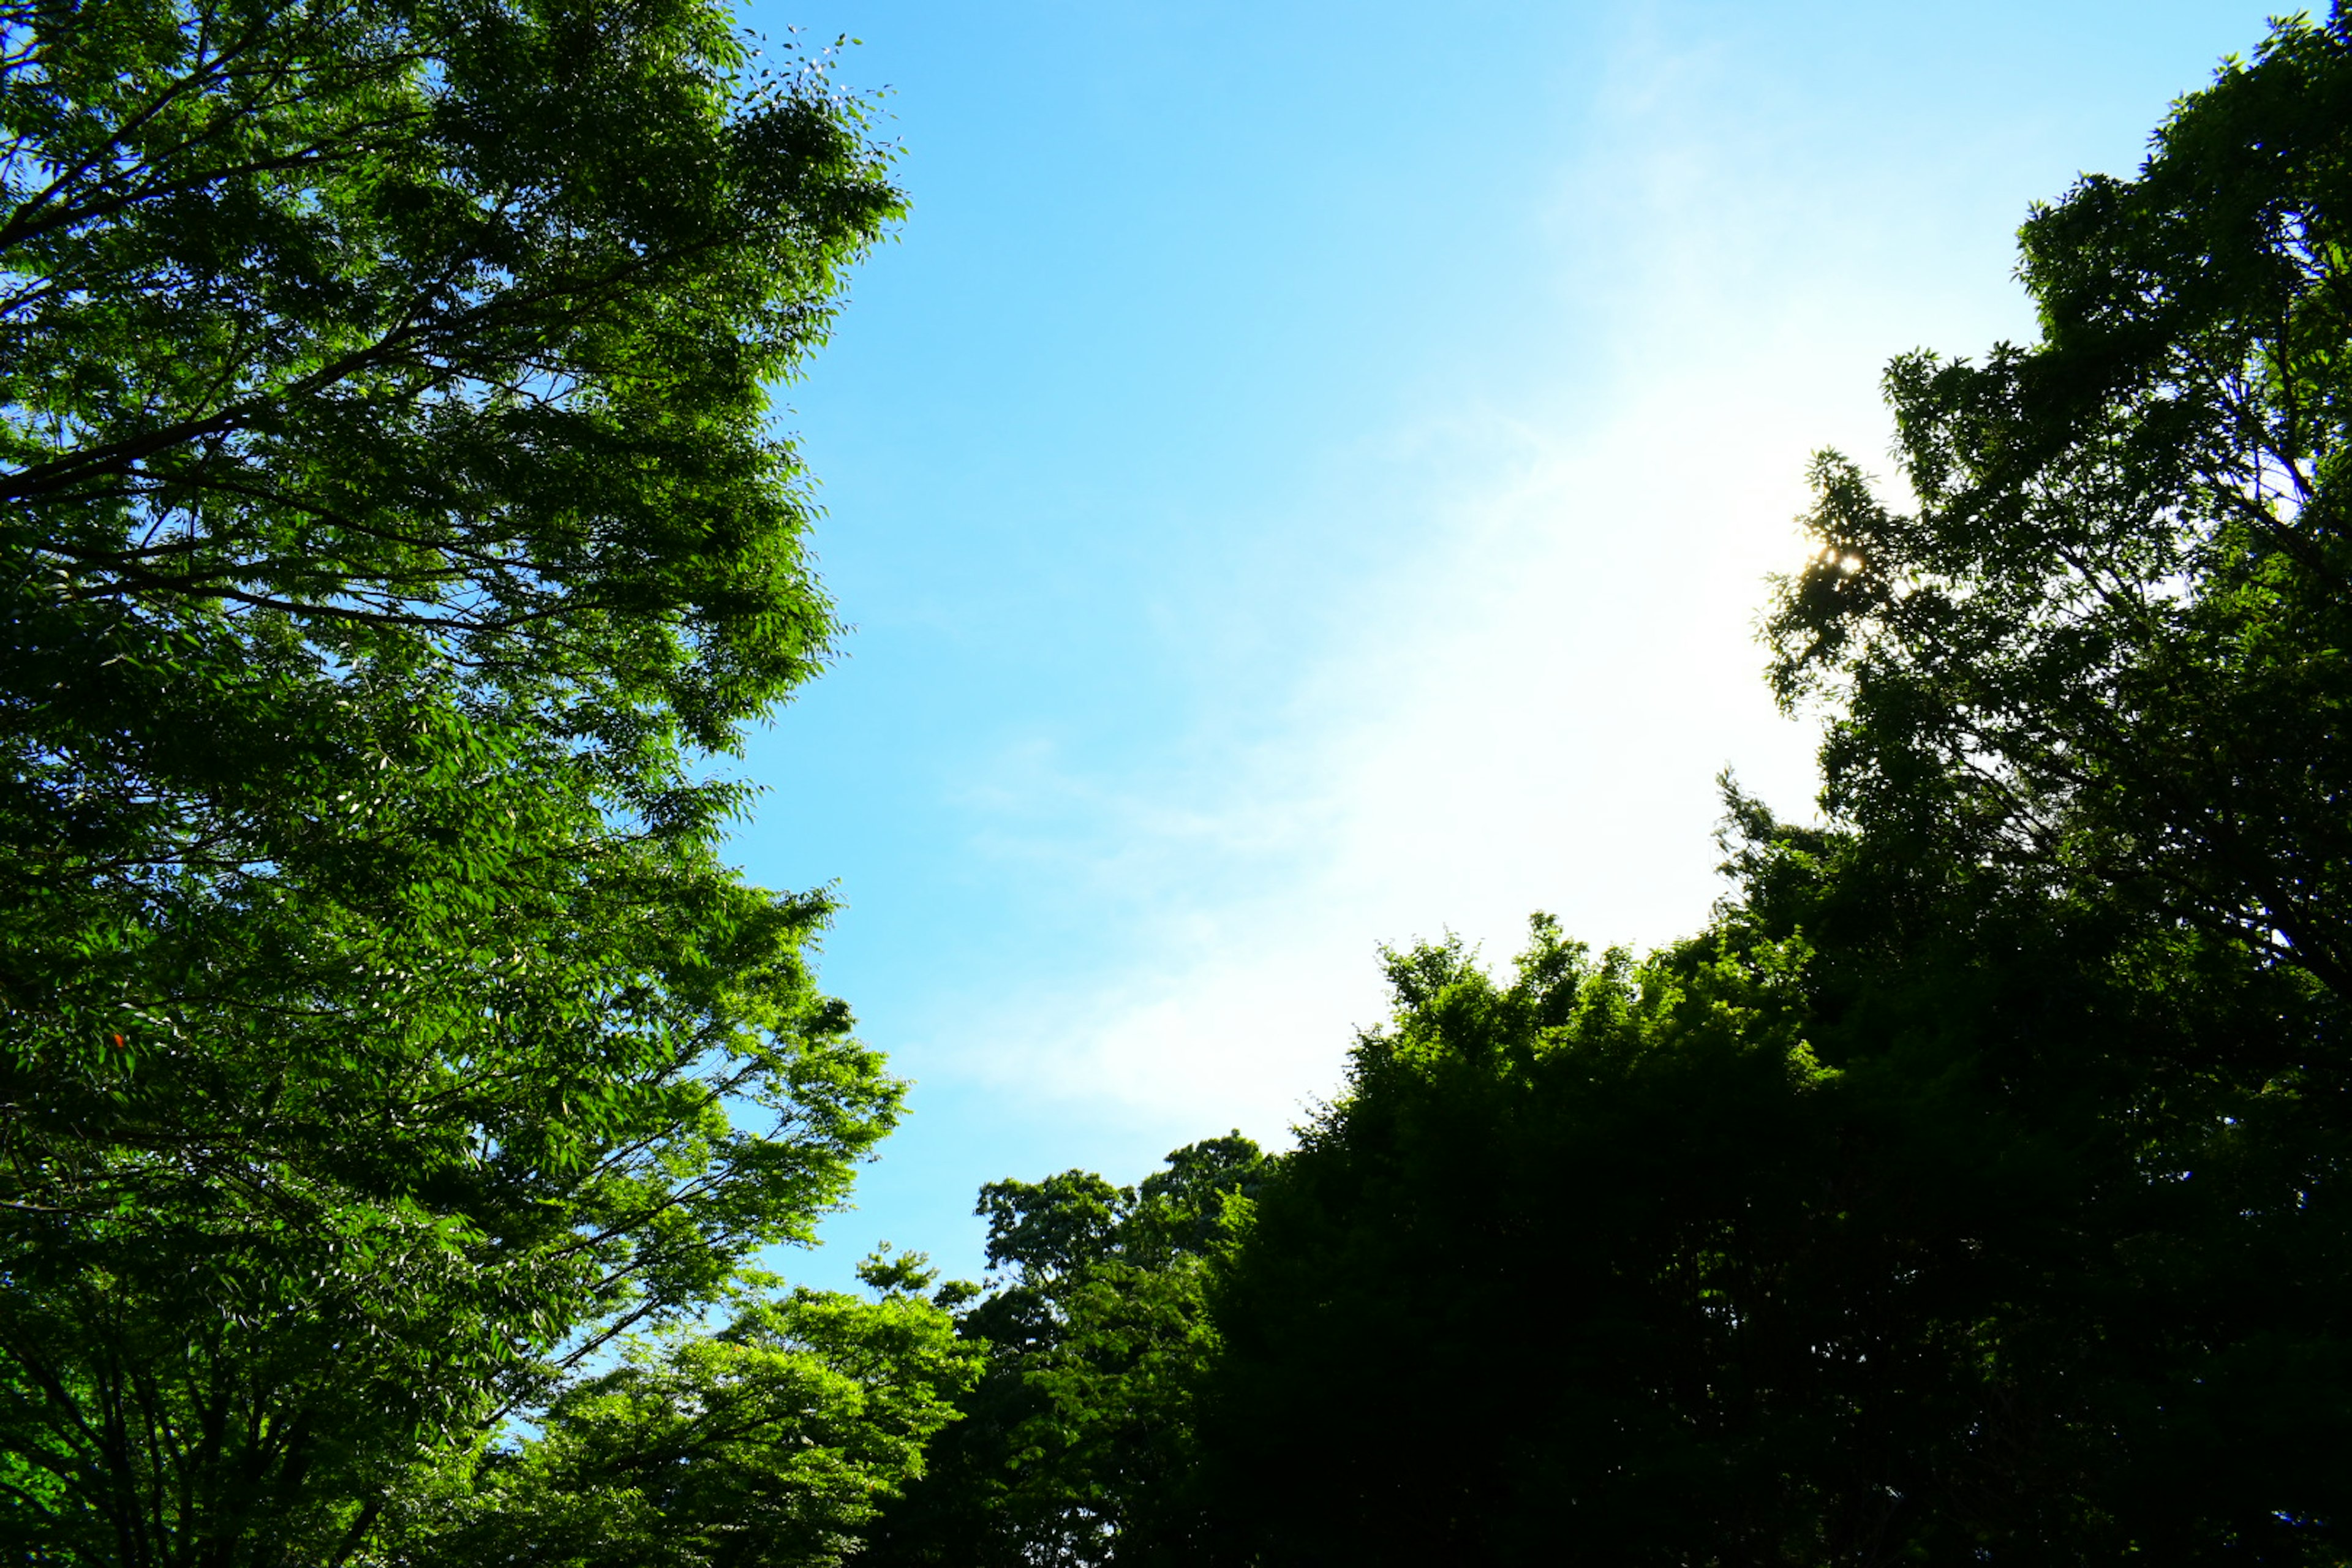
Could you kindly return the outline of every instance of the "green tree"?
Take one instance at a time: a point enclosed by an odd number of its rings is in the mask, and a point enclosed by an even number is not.
[[[781,1297],[763,1289],[716,1333],[675,1331],[632,1343],[620,1364],[567,1388],[541,1415],[536,1434],[453,1465],[438,1485],[413,1497],[376,1560],[392,1564],[544,1563],[681,1568],[814,1568],[841,1563],[856,1551],[856,1532],[921,1465],[923,1441],[956,1416],[953,1396],[970,1386],[981,1353],[920,1291],[930,1281],[918,1255],[860,1269],[882,1291],[878,1302],[804,1289]]]
[[[881,1564],[988,1565],[1202,1563],[1209,1549],[1200,1499],[1189,1484],[1194,1460],[1192,1394],[1215,1343],[1203,1297],[1207,1266],[1270,1163],[1254,1143],[1236,1133],[1183,1147],[1135,1188],[1117,1187],[1092,1173],[1068,1171],[1034,1184],[1006,1180],[982,1188],[978,1211],[989,1220],[988,1262],[1005,1277],[960,1312],[959,1331],[985,1352],[984,1374],[961,1403],[961,1418],[932,1445],[928,1473],[874,1526],[863,1561]]]
[[[1746,865],[1751,907],[1814,938],[1826,1058],[1911,1055],[1910,1075],[1962,1070],[2056,1130],[2071,1117],[2090,1165],[2073,1252],[1983,1338],[2011,1381],[2067,1379],[2043,1409],[2107,1549],[2163,1550],[2180,1560],[2343,1561],[2352,1399],[2345,1172],[2351,1156],[2347,885],[2351,546],[2343,525],[2351,382],[2352,20],[2340,6],[2325,25],[2296,18],[2175,109],[2136,180],[2091,177],[2024,225],[2020,275],[2040,310],[2041,340],[1970,361],[1898,359],[1886,378],[1912,511],[1883,503],[1853,465],[1829,453],[1816,466],[1816,560],[1785,585],[1769,626],[1783,699],[1830,698],[1824,800],[1847,832],[1833,842],[1762,831]],[[1953,1023],[1974,1017],[1975,1039],[1958,1049]]]
[[[0,7],[0,1543],[31,1561],[67,1563],[337,1562],[363,1546],[404,1478],[437,1447],[461,1452],[632,1328],[698,1313],[756,1247],[804,1237],[896,1114],[898,1090],[807,970],[825,900],[749,889],[717,858],[718,828],[747,798],[703,764],[821,664],[833,626],[801,544],[810,513],[792,449],[768,433],[766,389],[822,340],[844,268],[900,209],[858,109],[810,68],[767,68],[707,0],[39,1]]]
[[[1541,918],[1509,984],[1497,984],[1455,942],[1390,955],[1396,1016],[1358,1040],[1345,1093],[1312,1122],[1266,1186],[1213,1298],[1223,1350],[1210,1372],[1200,1418],[1207,1497],[1233,1560],[1265,1563],[1774,1562],[1803,1541],[1811,1521],[1789,1469],[1800,1452],[1832,1470],[1832,1435],[1809,1419],[1811,1398],[1836,1375],[1807,1354],[1823,1258],[1806,1233],[1834,1188],[1836,1131],[1820,1068],[1792,1026],[1801,1018],[1802,948],[1693,943],[1638,967],[1621,952],[1595,963]]]
[[[1233,1549],[1256,1563],[2347,1563],[2352,1507],[2352,1124],[2343,883],[2347,859],[2346,438],[2352,21],[2326,22],[2294,21],[2174,110],[2137,180],[2090,179],[2025,225],[2021,276],[2042,311],[2042,341],[1970,363],[1907,357],[1887,377],[1914,510],[1894,509],[1833,453],[1816,467],[1818,555],[1785,585],[1769,624],[1780,695],[1827,707],[1825,828],[1790,827],[1733,793],[1727,840],[1735,890],[1706,933],[1643,962],[1589,963],[1542,927],[1516,982],[1497,984],[1448,947],[1396,958],[1397,1017],[1358,1046],[1347,1090],[1268,1184],[1214,1302],[1221,1340],[1199,1431]]]
[[[2209,953],[2118,944],[2104,911],[1942,902],[1950,924],[1917,922],[1924,900],[1893,910],[1839,836],[1780,828],[1749,814],[1748,898],[1702,936],[1636,963],[1619,954],[1594,965],[1542,923],[1513,981],[1498,984],[1451,945],[1396,956],[1397,1016],[1359,1042],[1346,1090],[1273,1174],[1211,1297],[1219,1349],[1194,1405],[1213,1542],[1236,1561],[1265,1563],[2095,1562],[2148,1552],[2173,1561],[2339,1563],[2352,1378],[2342,1305],[2352,1266],[2335,1177],[2344,1141],[2263,1083],[2168,1066],[2192,1053],[2265,1053],[2319,1019],[2289,989],[2213,975]]]
[[[1849,460],[1824,453],[1815,468],[1817,559],[1785,586],[1769,625],[1780,695],[1833,694],[1841,709],[1823,754],[1832,810],[1882,842],[2132,898],[2155,914],[2240,940],[2249,953],[2300,966],[2339,996],[2351,995],[2352,727],[2347,727],[2352,409],[2352,26],[2340,7],[2327,26],[2295,20],[2178,107],[2137,180],[2087,177],[2060,203],[2036,208],[2021,232],[2020,275],[2040,311],[2041,342],[1997,346],[1980,363],[1917,353],[1895,361],[1885,381],[1915,511],[1890,510]]]

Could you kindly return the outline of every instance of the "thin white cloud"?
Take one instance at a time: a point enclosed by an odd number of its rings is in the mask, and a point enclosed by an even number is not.
[[[1947,215],[1875,211],[1775,167],[1785,149],[1745,141],[1704,110],[1728,67],[1632,39],[1588,153],[1554,190],[1567,336],[1601,344],[1600,363],[1561,364],[1549,398],[1442,412],[1367,442],[1353,478],[1315,504],[1383,521],[1386,567],[1307,605],[1278,577],[1234,596],[1224,610],[1240,639],[1251,616],[1299,616],[1324,629],[1322,647],[1291,668],[1228,670],[1205,704],[1257,716],[1209,730],[1185,763],[1152,778],[1087,778],[1042,751],[1011,758],[991,784],[1023,825],[996,846],[1006,856],[1051,854],[1120,933],[1121,961],[1076,984],[1065,975],[1007,987],[931,1046],[932,1061],[1017,1095],[1160,1130],[1171,1142],[1231,1124],[1274,1137],[1336,1083],[1350,1031],[1383,1011],[1376,948],[1454,930],[1506,958],[1534,909],[1555,910],[1578,936],[1646,947],[1696,929],[1720,889],[1713,873],[1714,773],[1727,763],[1784,812],[1806,813],[1814,786],[1811,731],[1772,711],[1753,634],[1769,574],[1796,564],[1805,460],[1824,443],[1874,459],[1887,437],[1874,394],[1879,365],[1919,332],[1919,270],[1891,272],[1889,258],[1940,237]],[[1961,292],[1960,331],[2021,326],[2022,312],[1982,287]],[[1574,422],[1544,403],[1607,412]]]
[[[1566,440],[1487,421],[1421,444],[1416,488],[1438,496],[1412,559],[1356,591],[1347,634],[1274,695],[1286,720],[1247,750],[1213,749],[1177,777],[1110,783],[1058,776],[1032,752],[995,786],[1062,826],[1057,854],[1097,856],[1086,879],[1134,920],[1126,963],[1091,985],[1024,988],[959,1032],[955,1070],[1182,1129],[1233,1123],[1271,1136],[1335,1083],[1350,1024],[1373,1022],[1381,1008],[1375,948],[1453,928],[1505,955],[1533,909],[1551,909],[1592,940],[1656,943],[1697,925],[1713,896],[1714,773],[1728,762],[1787,808],[1804,810],[1811,792],[1809,735],[1771,711],[1750,630],[1767,571],[1790,563],[1806,437],[1762,399],[1721,399],[1694,425],[1690,385],[1662,386],[1607,426]],[[1271,591],[1255,612],[1281,613]]]

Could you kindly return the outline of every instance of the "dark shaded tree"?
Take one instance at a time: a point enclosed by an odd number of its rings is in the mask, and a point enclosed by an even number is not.
[[[1889,510],[1851,462],[1825,453],[1815,466],[1817,559],[1785,585],[1769,626],[1780,696],[1830,695],[1839,708],[1823,755],[1832,812],[1880,844],[2118,899],[2303,969],[2341,997],[2352,978],[2345,882],[2352,859],[2346,648],[2352,611],[2352,537],[2346,529],[2352,325],[2346,245],[2352,222],[2352,28],[2340,10],[2329,23],[2293,22],[2176,110],[2137,180],[2088,177],[2058,204],[2036,208],[2021,233],[2021,276],[2041,314],[2041,342],[1997,346],[1981,363],[1917,353],[1895,361],[1885,380],[1914,511]]]
[[[1507,985],[1446,946],[1396,956],[1397,1017],[1359,1043],[1346,1091],[1274,1173],[1211,1296],[1220,1347],[1194,1407],[1213,1542],[1234,1561],[1270,1563],[1472,1562],[1680,1563],[2114,1561],[2337,1563],[2352,1397],[2342,1300],[2351,1279],[2336,1131],[2264,1083],[2176,1065],[2231,1041],[2252,1053],[2327,1022],[2291,986],[2243,986],[2199,952],[2119,951],[2097,911],[1976,908],[1959,926],[1890,935],[1887,907],[1828,836],[1773,828],[1752,817],[1751,897],[1705,935],[1635,965],[1619,954],[1595,965],[1544,926]]]
[[[1595,963],[1542,920],[1511,984],[1493,982],[1456,943],[1391,955],[1396,1018],[1359,1040],[1344,1095],[1311,1125],[1259,1198],[1244,1244],[1215,1294],[1223,1342],[1202,1415],[1208,1496],[1239,1561],[1274,1563],[1773,1561],[1803,1522],[1784,1479],[1791,1449],[1822,1446],[1805,1415],[1819,1381],[1789,1305],[1820,1268],[1805,1234],[1828,1189],[1836,1142],[1817,1066],[1790,1026],[1801,952],[1681,952],[1638,969],[1621,952]]]
[[[2294,20],[2175,110],[2137,180],[2090,179],[2026,224],[2021,276],[2042,312],[2042,341],[1972,362],[1897,361],[1887,381],[1915,510],[1895,510],[1833,453],[1816,467],[1818,556],[1785,585],[1769,624],[1781,696],[1827,705],[1825,828],[1788,827],[1734,793],[1727,839],[1735,889],[1707,933],[1643,962],[1591,964],[1543,926],[1515,982],[1492,981],[1450,947],[1396,957],[1397,1016],[1358,1046],[1346,1091],[1268,1184],[1213,1302],[1223,1345],[1200,1409],[1213,1498],[1234,1553],[1255,1563],[2342,1563],[2352,1560],[2352,1226],[2342,882],[2352,834],[2344,507],[2352,22]]]

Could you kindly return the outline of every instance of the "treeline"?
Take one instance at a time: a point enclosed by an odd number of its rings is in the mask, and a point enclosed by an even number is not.
[[[43,1567],[930,1564],[2352,1563],[2352,19],[2294,20],[2174,110],[2137,179],[2086,178],[2021,233],[2038,342],[1890,367],[1901,500],[1834,454],[1814,467],[1816,554],[1778,585],[1765,627],[1776,693],[1825,719],[1823,826],[1788,825],[1726,784],[1726,896],[1705,931],[1653,955],[1593,954],[1541,917],[1504,973],[1452,943],[1390,954],[1395,1007],[1287,1153],[1212,1138],[1129,1189],[1081,1172],[984,1188],[991,1281],[941,1283],[920,1257],[877,1255],[859,1296],[794,1290],[752,1266],[764,1247],[805,1238],[898,1115],[900,1090],[808,969],[824,900],[749,888],[720,859],[722,827],[750,802],[708,765],[824,662],[835,626],[803,552],[810,509],[794,453],[766,431],[764,390],[821,342],[844,270],[901,212],[885,150],[817,63],[762,60],[708,0],[251,0],[1,4],[0,423],[0,1552]]]
[[[789,47],[761,59],[708,0],[30,0],[0,4],[0,1557],[35,1565],[835,1562],[877,1500],[913,1470],[971,1357],[929,1303],[785,1292],[747,1269],[764,1247],[806,1237],[898,1112],[899,1089],[807,967],[824,899],[748,888],[720,857],[722,827],[750,799],[708,764],[824,661],[835,626],[805,560],[806,489],[792,450],[767,433],[768,390],[823,339],[842,273],[902,208],[856,103]]]
[[[2352,1563],[2352,25],[2331,23],[2291,22],[2170,116],[2137,180],[2087,179],[2022,228],[2021,276],[2040,310],[2041,341],[1967,362],[1907,356],[1887,373],[1906,510],[1835,454],[1813,468],[1815,557],[1780,584],[1765,626],[1776,692],[1826,717],[1824,827],[1790,826],[1727,784],[1727,894],[1706,931],[1657,953],[1593,955],[1539,916],[1514,968],[1496,975],[1454,943],[1391,954],[1394,1016],[1356,1043],[1343,1092],[1275,1161],[1231,1141],[1189,1149],[1132,1196],[1079,1173],[987,1193],[992,1251],[1011,1282],[960,1320],[991,1367],[907,1498],[886,1510],[872,1561],[916,1564]],[[1185,1205],[1197,1243],[1171,1247],[1159,1205],[1213,1171],[1219,1199]]]

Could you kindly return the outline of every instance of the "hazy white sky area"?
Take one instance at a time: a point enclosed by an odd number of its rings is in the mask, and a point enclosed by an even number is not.
[[[1787,816],[1811,815],[1812,729],[1772,710],[1753,633],[1770,573],[1796,566],[1808,455],[1835,445],[1884,472],[1889,433],[1875,391],[1886,358],[1916,346],[1971,354],[2033,325],[2011,274],[2016,223],[2087,168],[2129,173],[2168,101],[2262,37],[2262,5],[2114,3],[1906,9],[1857,5],[908,4],[838,2],[756,23],[857,35],[841,79],[885,85],[913,217],[859,274],[835,338],[779,415],[823,483],[822,570],[852,624],[844,661],[758,740],[744,766],[771,791],[737,841],[748,871],[772,885],[835,884],[844,904],[824,973],[915,1087],[911,1114],[817,1256],[781,1265],[832,1283],[879,1237],[978,1272],[977,1184],[1082,1165],[1133,1182],[1171,1147],[1235,1127],[1272,1143],[1338,1080],[1351,1030],[1382,1015],[1378,945],[1455,931],[1503,961],[1538,908],[1594,943],[1656,944],[1698,927],[1715,898],[1716,773],[1727,765]]]

